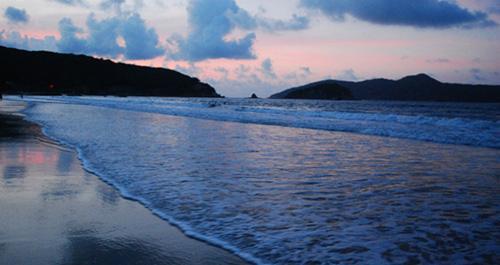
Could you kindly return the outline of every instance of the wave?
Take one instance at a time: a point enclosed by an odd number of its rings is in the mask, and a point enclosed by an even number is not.
[[[207,99],[179,99],[132,97],[123,98],[109,97],[25,97],[24,100],[35,102],[46,102],[68,104],[78,104],[104,107],[134,111],[155,113],[221,121],[262,124],[334,131],[339,131],[400,138],[429,141],[440,143],[500,148],[500,120],[494,120],[460,117],[451,116],[447,117],[423,115],[417,112],[409,115],[375,112],[353,112],[353,108],[348,111],[334,111],[288,102],[284,104],[278,100],[279,105],[268,101],[260,104],[255,101],[247,101]],[[430,106],[425,114],[432,113],[434,106]],[[316,104],[321,106],[322,101]]]

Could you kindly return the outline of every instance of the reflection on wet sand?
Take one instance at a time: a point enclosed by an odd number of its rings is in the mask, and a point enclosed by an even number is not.
[[[123,199],[116,190],[101,181],[95,176],[83,171],[74,152],[54,147],[32,139],[23,139],[3,141],[0,139],[0,225],[0,264],[97,264],[244,264],[241,259],[223,250],[187,237],[176,228],[153,215],[146,209],[137,203]]]

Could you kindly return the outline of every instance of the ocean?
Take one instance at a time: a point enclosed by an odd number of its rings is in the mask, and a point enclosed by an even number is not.
[[[432,263],[449,264],[496,263],[500,258],[500,104],[348,101],[155,98],[127,97],[7,97],[12,100],[24,100],[31,103],[26,115],[30,120],[40,123],[48,136],[77,150],[85,168],[117,188],[124,197],[136,200],[164,219],[180,227],[186,234],[225,248],[252,262],[259,264],[370,264]]]

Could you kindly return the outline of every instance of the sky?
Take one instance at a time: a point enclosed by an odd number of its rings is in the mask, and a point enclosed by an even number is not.
[[[169,68],[193,76],[215,87],[219,94],[231,97],[246,97],[254,93],[262,98],[287,88],[325,79],[337,79],[354,81],[381,77],[395,79],[411,74],[426,73],[444,82],[486,84],[500,84],[500,0],[260,0],[0,0],[0,45],[30,50],[43,50],[87,55],[140,65]]]

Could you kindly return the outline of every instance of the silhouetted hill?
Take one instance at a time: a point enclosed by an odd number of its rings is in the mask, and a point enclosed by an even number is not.
[[[271,98],[298,99],[318,99],[339,100],[352,99],[352,95],[350,91],[346,88],[334,82],[318,82],[311,84],[305,86],[289,89],[273,95],[272,94]]]
[[[338,85],[350,91],[352,95],[352,99],[365,100],[391,100],[414,101],[451,101],[474,102],[500,102],[500,86],[459,84],[443,83],[425,74],[417,74],[419,75],[408,76],[398,80],[379,79],[375,79],[357,82],[334,80],[326,80],[309,84],[304,86],[289,89],[271,96],[271,98],[284,98],[292,92],[299,91],[311,91],[329,85]]]
[[[130,96],[199,97],[220,97],[210,85],[200,82],[199,80],[169,69],[146,67],[114,62],[82,55],[61,54],[50,52],[32,52],[9,48],[0,46],[0,56],[3,67],[0,73],[0,89],[5,93],[15,93],[53,95],[61,94],[76,95],[109,95]]]

